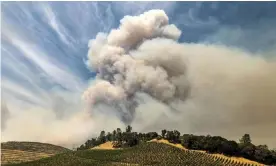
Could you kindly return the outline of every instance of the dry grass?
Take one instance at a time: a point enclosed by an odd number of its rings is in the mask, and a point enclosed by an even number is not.
[[[54,155],[55,154],[50,154],[38,152],[31,152],[19,150],[1,149],[1,166],[2,164],[13,163],[18,163],[27,161],[31,161],[36,160]]]
[[[59,153],[71,151],[71,150],[68,149],[63,147],[46,143],[34,142],[24,142],[10,141],[8,142],[2,142],[1,145],[1,149],[19,150],[31,152],[37,152],[51,154],[57,154]]]
[[[114,148],[113,147],[113,142],[109,141],[107,142],[106,142],[100,145],[90,149],[100,149],[109,150],[116,149]]]
[[[163,143],[179,148],[184,150],[188,150],[180,144],[174,144],[169,142],[168,140],[162,139],[160,140],[154,139],[148,142],[152,142]]]
[[[56,154],[70,151],[72,151],[63,147],[50,144],[46,143],[34,142],[23,142],[11,141],[9,142],[2,142],[1,145],[1,164],[14,163],[18,163],[28,161],[38,160],[39,159],[52,156]]]
[[[231,158],[230,159],[233,161],[235,161],[239,163],[243,163],[252,164],[260,166],[266,166],[263,164],[261,164],[255,161],[250,160],[240,157],[228,157],[221,154],[210,154],[218,157],[220,158],[227,159]]]
[[[261,164],[257,162],[253,161],[240,157],[231,157],[225,156],[221,154],[207,154],[209,155],[224,159],[226,160],[227,159],[231,159],[229,160],[233,161],[243,164],[252,164],[258,166],[264,166],[264,164]],[[162,139],[160,140],[154,139],[148,142],[154,142],[167,144],[184,150],[188,150],[188,149],[187,149],[180,144],[174,144],[169,142],[168,140]],[[207,153],[206,151],[198,150],[189,150],[190,151],[195,151],[203,153]]]

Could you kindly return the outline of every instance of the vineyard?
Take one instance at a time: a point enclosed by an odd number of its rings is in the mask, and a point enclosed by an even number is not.
[[[111,166],[109,165],[120,166],[126,165],[133,166],[141,165],[164,166],[203,166],[254,166],[258,164],[255,164],[236,161],[231,159],[200,152],[181,149],[166,144],[153,142],[149,142],[147,143],[143,143],[134,147],[130,148],[115,150],[84,150],[80,151],[68,152],[56,155],[51,157],[29,162],[17,164],[13,164],[11,165],[24,166],[33,166],[37,165],[46,166],[77,166],[86,166],[90,165],[97,166]]]
[[[32,142],[8,142],[4,143],[1,143],[1,164],[15,163],[19,163],[29,161],[37,160],[43,158],[52,156],[56,154],[65,152],[70,151],[70,150],[63,147],[44,143]]]
[[[51,154],[55,154],[63,152],[70,151],[69,149],[59,146],[46,143],[34,142],[19,142],[11,141],[9,142],[1,143],[1,149],[18,150],[26,151],[31,152],[38,152]]]
[[[189,150],[184,147],[180,144],[175,144],[171,143],[167,140],[162,139],[160,140],[154,139],[150,141],[147,142],[152,142],[163,143],[168,144],[168,145],[176,147],[190,152],[205,153],[205,155],[209,155],[212,158],[217,158],[221,160],[231,160],[232,163],[239,163],[246,164],[244,163],[251,165],[262,165],[258,163],[257,162],[240,157],[230,157],[220,154],[210,154],[205,151],[197,150]]]
[[[1,164],[14,163],[18,163],[23,162],[36,160],[47,157],[54,155],[54,154],[41,153],[37,152],[30,152],[26,151],[16,150],[3,149],[2,151],[1,149]]]

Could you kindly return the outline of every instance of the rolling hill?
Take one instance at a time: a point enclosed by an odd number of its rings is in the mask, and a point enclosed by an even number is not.
[[[51,157],[45,158],[39,160],[22,163],[14,164],[9,164],[7,165],[20,166],[38,166],[36,165],[45,166],[77,166],[75,165],[82,166],[112,166],[110,165],[119,166],[127,165],[132,166],[142,165],[163,166],[179,166],[235,166],[258,166],[262,164],[253,163],[242,161],[234,160],[230,158],[226,157],[218,156],[198,151],[183,149],[163,143],[152,142],[146,142],[130,148],[120,149],[107,150],[97,149],[93,149],[77,151],[65,151],[65,153],[57,154]]]
[[[36,160],[43,158],[52,156],[56,154],[70,151],[70,150],[63,147],[45,143],[33,142],[16,142],[13,141],[9,142],[1,143],[1,164],[13,163],[17,163]]]

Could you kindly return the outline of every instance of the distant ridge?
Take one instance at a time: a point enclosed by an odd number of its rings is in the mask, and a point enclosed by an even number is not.
[[[184,147],[180,144],[175,144],[171,143],[167,140],[162,139],[160,140],[154,139],[150,141],[147,142],[150,142],[163,143],[169,145],[185,150],[197,152],[204,153],[209,156],[211,156],[219,158],[224,160],[228,160],[236,163],[239,164],[259,166],[264,166],[264,164],[258,163],[258,162],[247,159],[240,157],[233,157],[227,156],[220,154],[209,154],[205,151],[201,150],[189,150]]]
[[[53,156],[53,155],[65,152],[68,152],[72,150],[59,146],[47,143],[33,142],[26,142],[10,141],[8,142],[2,142],[1,145],[1,165],[3,164],[12,163],[16,163],[30,161],[36,160],[47,157]]]

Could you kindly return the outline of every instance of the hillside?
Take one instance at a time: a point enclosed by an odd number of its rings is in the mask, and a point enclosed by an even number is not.
[[[141,165],[164,166],[162,165],[171,166],[185,165],[188,166],[252,166],[257,164],[250,164],[242,162],[236,161],[218,156],[213,155],[206,153],[182,149],[169,145],[161,143],[153,142],[146,142],[130,148],[110,150],[84,150],[64,153],[60,154],[47,158],[42,159],[35,161],[17,164],[11,164],[17,166],[33,166],[37,165],[44,166],[57,166],[55,165],[64,166],[76,166],[74,165],[82,166],[86,166],[90,165],[97,166],[103,166],[118,165],[116,166],[128,165],[132,166],[137,165]]]
[[[103,149],[110,150],[115,149],[113,146],[113,142],[109,141],[107,142],[106,142],[102,144],[101,144],[98,146],[91,148],[94,149]]]
[[[16,142],[13,141],[9,142],[1,143],[1,164],[12,163],[17,163],[21,162],[37,160],[43,158],[52,156],[56,154],[65,152],[70,151],[70,150],[63,147],[45,143],[33,142]]]
[[[238,142],[233,140],[229,140],[220,136],[202,135],[182,134],[177,130],[169,130],[163,129],[159,135],[157,132],[149,132],[145,133],[137,132],[132,131],[132,128],[129,124],[123,132],[119,127],[111,132],[101,131],[98,137],[90,138],[76,149],[79,151],[91,149],[99,149],[126,148],[133,147],[146,142],[152,141],[165,143],[184,150],[189,150],[190,153],[194,151],[199,152],[206,154],[211,154],[216,157],[235,162],[241,162],[251,164],[256,164],[260,163],[270,165],[276,164],[276,150],[269,149],[267,145],[254,145],[249,134],[244,134]],[[111,142],[113,142],[112,146],[111,148]]]
[[[220,154],[207,154],[207,152],[206,151],[194,150],[189,150],[184,147],[180,144],[175,144],[171,143],[167,140],[162,139],[160,140],[154,139],[148,142],[154,142],[167,144],[184,150],[192,151],[200,153],[204,153],[211,156],[216,157],[218,157],[225,160],[231,160],[231,161],[240,163],[245,164],[260,165],[264,165],[257,162],[253,161],[240,157],[230,157]]]

